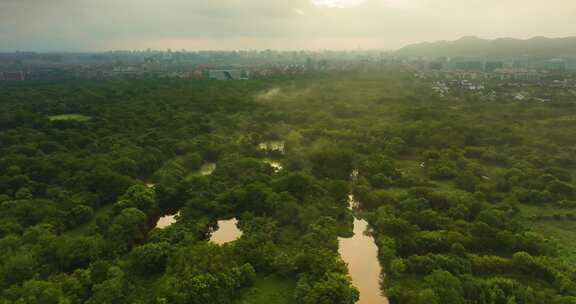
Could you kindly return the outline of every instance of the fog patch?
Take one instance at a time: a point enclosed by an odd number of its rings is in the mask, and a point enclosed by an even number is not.
[[[282,92],[283,91],[279,88],[273,88],[263,92],[259,93],[256,97],[256,100],[260,102],[266,102],[270,101],[276,97],[280,96]]]

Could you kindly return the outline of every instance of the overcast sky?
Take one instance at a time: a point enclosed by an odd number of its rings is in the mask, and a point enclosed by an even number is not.
[[[195,50],[218,49],[394,49],[410,43],[425,41],[451,40],[470,35],[486,38],[503,37],[529,38],[535,36],[559,37],[576,35],[576,0],[323,0],[0,0],[0,51],[28,50],[43,51],[77,51],[131,49],[179,49]]]

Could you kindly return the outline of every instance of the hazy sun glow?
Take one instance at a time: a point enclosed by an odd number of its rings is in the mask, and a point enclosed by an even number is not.
[[[349,8],[354,7],[360,5],[365,2],[367,1],[365,0],[311,0],[313,4],[319,7],[338,8]]]

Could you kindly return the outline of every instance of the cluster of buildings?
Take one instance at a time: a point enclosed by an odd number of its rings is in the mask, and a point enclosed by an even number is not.
[[[562,58],[532,59],[521,57],[498,60],[486,58],[455,58],[441,57],[433,59],[425,59],[419,58],[406,61],[405,66],[426,76],[438,79],[463,79],[474,80],[478,79],[495,80],[533,81],[535,82],[545,80],[561,78],[568,74],[576,74],[576,58]]]
[[[5,72],[0,72],[0,81],[22,81],[26,80],[26,74],[22,71],[7,71]]]
[[[506,99],[507,100],[548,102],[555,100],[573,100],[576,95],[576,58],[566,58],[530,59],[521,57],[498,60],[490,58],[438,58],[427,60],[419,58],[406,61],[404,65],[419,78],[429,82],[433,93],[440,97],[459,96],[475,96],[484,100]]]
[[[362,70],[373,69],[383,62],[383,54],[369,51],[322,51],[318,52],[304,51],[229,51],[177,52],[169,51],[161,52],[148,50],[135,52],[81,53],[45,54],[20,52],[14,53],[0,53],[0,81],[51,80],[78,79],[94,80],[105,79],[166,78],[227,80],[243,80],[334,71]]]

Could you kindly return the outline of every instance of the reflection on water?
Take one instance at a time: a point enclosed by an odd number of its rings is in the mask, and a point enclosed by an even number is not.
[[[201,166],[200,170],[199,170],[201,175],[206,176],[210,175],[214,172],[216,168],[216,164],[214,163],[206,163]]]
[[[242,231],[237,228],[238,222],[236,218],[233,218],[228,220],[222,220],[218,221],[218,229],[212,233],[210,238],[210,242],[220,245],[228,243],[236,240],[241,237]]]
[[[359,304],[388,304],[387,298],[382,295],[380,285],[380,278],[381,268],[378,258],[378,249],[373,238],[369,233],[369,225],[365,220],[354,218],[354,236],[350,238],[339,238],[339,252],[342,258],[347,264],[353,285],[359,290],[360,294]],[[356,203],[351,195],[350,198],[350,208],[355,207]]]
[[[162,217],[159,218],[156,225],[156,228],[162,229],[172,225],[172,224],[176,223],[176,217],[180,215],[180,212],[176,213],[178,214],[172,215],[166,215]],[[210,175],[214,172],[216,168],[216,164],[214,163],[204,163],[199,170],[199,173],[204,176],[206,176]],[[146,183],[147,187],[151,188],[155,188],[155,184],[151,183]]]
[[[279,162],[267,159],[263,161],[270,165],[273,169],[275,173],[276,173],[280,172],[283,168],[283,167]]]
[[[176,222],[176,217],[180,215],[180,213],[178,213],[174,215],[167,215],[162,217],[158,219],[156,226],[156,228],[162,229],[167,227],[170,226]]]
[[[263,142],[259,144],[259,149],[261,150],[268,151],[278,151],[283,154],[285,153],[285,142],[283,141],[266,141],[268,142]]]
[[[357,181],[359,176],[359,171],[358,169],[354,169],[350,175],[351,180],[353,181]]]

